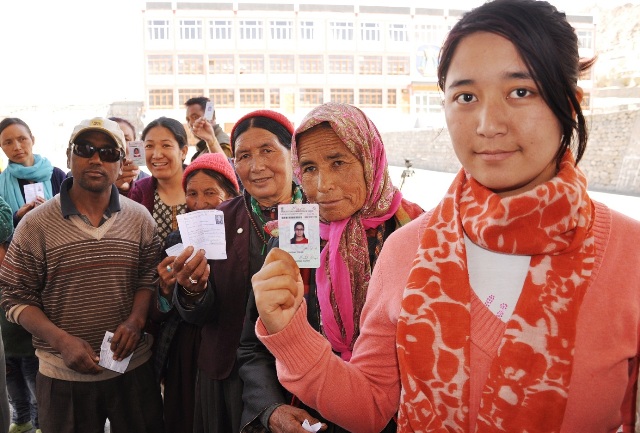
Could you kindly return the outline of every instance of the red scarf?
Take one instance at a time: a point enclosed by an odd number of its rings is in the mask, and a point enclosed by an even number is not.
[[[576,166],[569,151],[561,163],[560,171],[553,179],[519,195],[502,198],[479,184],[461,170],[443,200],[435,210],[424,233],[407,283],[398,324],[397,347],[402,385],[398,432],[469,432],[470,320],[470,293],[463,232],[476,244],[491,251],[531,256],[528,274],[514,312],[508,323],[484,386],[476,427],[477,432],[560,431],[571,377],[578,311],[590,281],[595,251],[592,224],[594,208],[587,194],[585,176]]]

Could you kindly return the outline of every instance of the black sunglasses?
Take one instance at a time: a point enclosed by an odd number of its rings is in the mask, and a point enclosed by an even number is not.
[[[110,147],[98,148],[88,143],[84,142],[78,143],[73,143],[73,153],[78,156],[84,158],[91,158],[97,151],[101,161],[113,163],[118,161],[124,157],[123,152],[118,148],[114,147]]]

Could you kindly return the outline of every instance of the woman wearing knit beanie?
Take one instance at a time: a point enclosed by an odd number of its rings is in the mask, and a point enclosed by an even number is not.
[[[173,263],[178,288],[173,297],[176,308],[183,319],[191,323],[203,325],[200,351],[198,357],[198,378],[196,386],[196,400],[194,433],[240,432],[240,418],[242,410],[242,382],[239,377],[236,354],[245,317],[246,304],[251,288],[251,277],[262,266],[269,242],[275,234],[274,225],[277,221],[277,208],[280,203],[302,203],[303,197],[301,189],[293,180],[290,152],[293,126],[283,115],[271,110],[257,110],[241,118],[232,129],[231,143],[235,151],[235,168],[245,189],[244,195],[222,203],[218,208],[224,212],[225,235],[227,259],[207,263],[202,250],[189,259],[194,250],[188,247]]]
[[[175,256],[167,256],[163,252],[165,256],[157,268],[160,278],[155,306],[151,311],[152,319],[162,323],[154,353],[154,366],[158,380],[164,383],[164,409],[165,431],[179,433],[192,433],[195,401],[195,388],[201,326],[184,322],[172,304],[176,279],[173,267]],[[208,153],[200,156],[185,169],[182,179],[182,184],[186,197],[187,212],[198,210],[213,209],[224,201],[239,195],[239,189],[234,170],[224,154]],[[179,231],[174,231],[168,235],[164,243],[163,251],[172,246],[182,242]]]

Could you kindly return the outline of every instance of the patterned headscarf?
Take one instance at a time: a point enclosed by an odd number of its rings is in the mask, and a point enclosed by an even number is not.
[[[370,119],[359,109],[350,105],[338,103],[326,103],[315,108],[304,118],[295,133],[292,143],[292,157],[294,172],[301,179],[296,140],[298,135],[326,121],[349,150],[363,164],[366,187],[366,198],[364,206],[349,218],[339,221],[321,222],[320,235],[327,243],[321,254],[321,264],[316,276],[323,329],[334,350],[340,353],[344,360],[350,359],[352,347],[359,333],[360,313],[364,304],[371,273],[367,236],[365,230],[376,227],[393,216],[400,206],[402,199],[400,191],[392,185],[388,172],[386,156],[380,134]]]

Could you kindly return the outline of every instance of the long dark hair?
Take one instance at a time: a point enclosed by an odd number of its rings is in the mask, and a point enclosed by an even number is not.
[[[438,71],[438,85],[444,93],[447,73],[456,49],[462,39],[476,32],[487,32],[496,34],[506,38],[513,44],[529,70],[544,100],[559,121],[563,135],[556,157],[557,167],[567,149],[571,147],[575,132],[577,145],[574,151],[576,163],[580,161],[586,149],[588,134],[586,124],[576,92],[579,76],[593,65],[595,58],[583,60],[579,57],[577,35],[564,14],[546,1],[526,0],[494,0],[476,8],[465,14],[461,20],[456,23],[448,35],[440,51]]]

